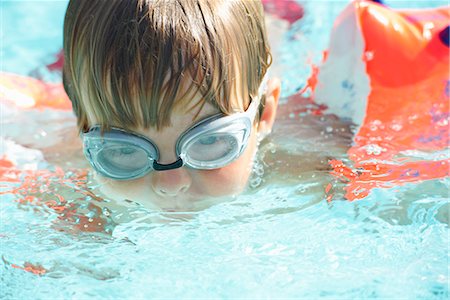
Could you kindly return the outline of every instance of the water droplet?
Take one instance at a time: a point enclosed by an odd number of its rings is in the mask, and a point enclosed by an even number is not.
[[[444,119],[440,120],[437,124],[439,126],[448,126],[449,122],[448,123],[448,119]]]
[[[374,52],[372,51],[366,51],[364,54],[366,61],[368,61],[373,60],[374,56]]]
[[[255,178],[251,178],[249,182],[250,187],[254,188],[258,187],[261,183],[262,181],[261,177],[253,177]]]
[[[102,213],[104,214],[102,215],[108,216],[112,215],[111,214],[110,210],[107,208],[103,208]]]
[[[371,145],[367,145],[365,148],[367,155],[380,155],[381,153],[386,151],[387,150],[375,144],[369,144]]]
[[[391,127],[391,129],[398,132],[399,131],[402,129],[402,125],[400,124],[393,124]]]

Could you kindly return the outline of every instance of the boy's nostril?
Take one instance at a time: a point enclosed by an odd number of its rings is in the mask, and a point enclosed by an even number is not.
[[[186,193],[190,189],[191,183],[191,178],[189,174],[185,170],[181,169],[177,169],[175,170],[171,170],[159,172],[155,172],[152,177],[151,183],[154,191],[157,194],[163,197],[174,197],[178,195]]]
[[[182,193],[183,193],[187,192],[188,188],[189,187],[185,186],[181,188],[180,189],[171,191],[167,191],[166,189],[161,188],[157,189],[157,193],[162,196],[176,196]]]

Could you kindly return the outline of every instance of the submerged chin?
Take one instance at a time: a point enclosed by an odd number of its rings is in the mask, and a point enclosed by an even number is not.
[[[118,206],[134,208],[142,207],[146,209],[154,211],[173,212],[188,212],[204,210],[214,205],[231,200],[234,196],[229,194],[213,195],[193,195],[185,194],[174,196],[161,197],[153,193],[133,193],[129,191],[126,193],[108,188],[103,187],[103,188],[98,189],[104,198],[114,202]]]

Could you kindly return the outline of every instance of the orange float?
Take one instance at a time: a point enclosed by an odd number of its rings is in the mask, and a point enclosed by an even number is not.
[[[354,1],[342,12],[335,22],[326,59],[318,71],[316,88],[313,93],[315,102],[326,104],[331,113],[350,118],[358,125],[353,145],[348,151],[351,167],[340,161],[330,161],[334,175],[348,183],[345,188],[347,200],[360,199],[368,195],[371,189],[377,187],[390,187],[404,183],[445,177],[449,175],[449,159],[445,154],[449,144],[449,97],[450,93],[449,72],[449,47],[448,42],[450,18],[449,7],[421,10],[396,11],[379,4],[367,1]],[[433,160],[422,160],[420,156],[440,152]]]
[[[65,110],[72,110],[72,105],[61,83],[46,83],[37,79],[29,77],[8,73],[0,73],[0,98],[2,103],[22,108],[49,108]]]

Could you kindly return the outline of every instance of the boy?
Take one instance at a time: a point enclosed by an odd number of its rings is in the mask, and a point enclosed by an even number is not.
[[[110,199],[131,199],[148,207],[166,210],[195,210],[217,197],[239,194],[245,187],[252,169],[252,162],[260,139],[270,132],[275,118],[280,89],[279,81],[273,79],[264,84],[263,79],[272,60],[264,26],[263,8],[259,1],[199,0],[156,1],[148,0],[120,0],[110,1],[72,0],[67,9],[64,27],[64,48],[65,62],[63,71],[64,87],[72,102],[84,146],[85,155],[95,170],[103,193]]]

